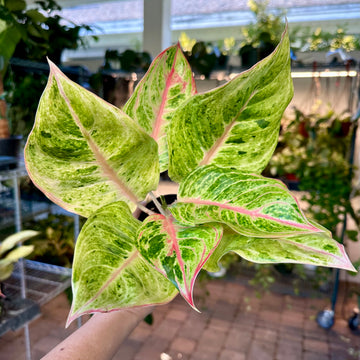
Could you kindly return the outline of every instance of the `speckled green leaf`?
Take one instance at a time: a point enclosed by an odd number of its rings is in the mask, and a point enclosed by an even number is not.
[[[293,88],[290,71],[290,49],[288,35],[285,31],[281,42],[272,54],[247,71],[240,74],[223,86],[202,94],[198,94],[193,97],[175,112],[169,127],[168,139],[169,151],[169,175],[175,181],[179,181],[199,165],[214,164],[223,167],[229,167],[258,174],[264,169],[271,157],[277,143],[281,117],[293,94]]]
[[[196,88],[191,69],[178,44],[170,47],[158,55],[151,65],[148,71],[137,86],[132,96],[125,105],[123,110],[132,118],[137,121],[142,128],[158,142],[159,146],[160,172],[167,170],[168,166],[168,156],[166,136],[166,129],[174,111],[185,101],[192,95],[196,94]]]
[[[172,217],[168,217],[156,214],[147,218],[139,230],[138,241],[138,248],[143,257],[176,286],[186,301],[194,308],[193,295],[193,289],[196,277],[204,264],[218,244],[222,236],[222,226],[219,224],[207,224],[194,227],[183,227],[176,223]]]
[[[25,151],[26,165],[31,179],[51,200],[68,210],[87,217],[98,208],[113,201],[122,200],[134,204],[143,199],[150,190],[156,189],[159,178],[159,166],[156,142],[139,127],[132,119],[115,107],[68,79],[54,64],[50,63],[51,70],[48,83],[40,101],[34,127],[28,139]]]
[[[164,303],[170,301],[177,293],[175,286],[141,257],[135,245],[136,241],[136,233],[142,223],[133,217],[127,205],[123,202],[117,202],[105,206],[100,209],[87,220],[80,233],[76,245],[73,267],[72,285],[74,298],[68,320],[68,324],[77,317],[85,313],[113,311],[122,308]]]
[[[171,213],[180,223],[192,225],[215,221],[224,223],[240,234],[247,236],[264,237],[288,236],[292,235],[323,231],[312,224],[306,219],[295,199],[282,182],[253,174],[242,173],[236,170],[221,168],[214,165],[207,165],[196,169],[180,184],[178,196],[178,203],[171,207]]]
[[[331,238],[327,232],[309,234],[283,238],[260,238],[246,237],[231,231],[226,231],[221,242],[207,262],[204,267],[206,270],[214,272],[219,270],[218,263],[223,255],[231,251],[236,253],[247,260],[257,263],[298,263],[340,268],[351,271],[355,271],[346,254],[343,246]]]

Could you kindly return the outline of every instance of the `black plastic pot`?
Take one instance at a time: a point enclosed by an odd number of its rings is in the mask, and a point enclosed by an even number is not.
[[[241,58],[242,67],[246,69],[250,68],[251,67],[257,63],[258,59],[257,49],[255,48],[250,45],[245,45],[240,49],[239,54]]]
[[[360,316],[359,311],[354,311],[354,313],[350,318],[348,321],[348,323],[350,330],[354,333],[358,335],[360,335]]]
[[[0,170],[6,170],[16,168],[20,152],[22,136],[13,136],[9,138],[0,139]]]
[[[12,136],[9,138],[0,139],[0,156],[3,156],[18,157],[19,155],[22,136]]]

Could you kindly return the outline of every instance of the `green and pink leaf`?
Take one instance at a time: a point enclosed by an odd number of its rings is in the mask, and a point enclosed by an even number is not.
[[[222,226],[219,224],[207,224],[194,227],[185,227],[177,224],[171,216],[169,217],[160,214],[148,217],[140,228],[138,238],[138,249],[141,254],[153,267],[167,278],[175,285],[189,305],[196,309],[193,299],[193,290],[195,281],[198,274],[204,264],[220,242],[222,235]]]
[[[290,46],[286,29],[280,43],[271,55],[255,65],[251,69],[240,74],[224,85],[202,94],[197,94],[177,109],[170,124],[168,134],[169,158],[169,174],[172,180],[179,182],[188,174],[198,166],[210,164],[214,164],[221,167],[237,169],[244,172],[259,173],[266,167],[275,149],[277,143],[281,118],[293,95],[293,86],[290,74]]]
[[[225,231],[222,241],[204,266],[206,270],[214,272],[219,270],[219,263],[224,255],[229,252],[234,252],[245,259],[257,263],[291,263],[308,264],[320,266],[340,268],[350,271],[356,271],[352,265],[345,251],[344,246],[335,241],[327,232],[315,233],[284,238],[259,238],[247,237],[231,231]]]
[[[65,209],[87,217],[103,205],[120,200],[126,201],[134,210],[137,202],[143,200],[149,191],[156,189],[159,179],[159,162],[156,142],[148,135],[127,115],[115,107],[68,79],[55,65],[50,62],[50,73],[48,83],[40,101],[33,130],[29,136],[25,150],[26,167],[34,184],[53,201]]]
[[[123,202],[117,202],[105,206],[96,211],[87,221],[83,227],[78,238],[74,257],[72,281],[73,297],[72,307],[68,318],[67,326],[78,316],[88,313],[113,311],[125,308],[167,303],[173,299],[178,292],[175,286],[143,259],[136,247],[136,235],[141,224],[142,223],[133,217],[128,206]]]
[[[354,270],[342,246],[333,240],[327,230],[306,219],[296,200],[282,182],[259,175],[269,161],[277,142],[281,116],[293,93],[290,71],[289,40],[286,31],[273,54],[221,87],[204,94],[197,94],[191,70],[178,45],[168,48],[156,58],[122,111],[72,82],[52,62],[48,83],[39,104],[35,124],[25,148],[26,165],[31,179],[50,199],[67,210],[89,217],[78,238],[74,258],[72,284],[74,297],[68,324],[80,315],[169,302],[179,292],[194,309],[193,290],[196,278],[202,266],[214,272],[222,256],[231,250],[252,262],[267,263],[288,262],[312,264]],[[173,180],[181,181],[177,201],[161,215],[150,215],[142,224],[130,214],[148,192],[158,187],[159,172],[168,169]]]
[[[221,168],[214,165],[209,165],[198,168],[187,176],[179,186],[178,201],[170,210],[172,214],[180,223],[192,226],[208,222],[220,222],[227,225],[237,232],[245,236],[260,237],[280,237],[324,231],[308,221],[301,210],[295,197],[289,192],[284,184],[279,181],[252,174],[242,173],[236,170]]]
[[[168,167],[168,155],[166,133],[167,128],[175,110],[196,93],[196,87],[191,68],[182,52],[179,44],[168,48],[158,55],[152,63],[148,71],[136,87],[134,92],[123,108],[124,112],[137,122],[152,138],[158,142],[159,146],[160,172],[165,171]]]

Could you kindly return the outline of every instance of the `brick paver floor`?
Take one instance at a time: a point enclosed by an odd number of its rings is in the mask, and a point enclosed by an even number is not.
[[[113,360],[286,360],[360,360],[360,336],[351,333],[343,316],[351,316],[351,310],[355,305],[355,299],[346,299],[345,304],[340,292],[335,325],[329,330],[324,330],[317,325],[315,318],[318,311],[324,309],[329,303],[328,299],[303,298],[287,295],[282,295],[270,292],[258,297],[253,288],[225,280],[213,280],[196,290],[196,299],[201,315],[191,309],[180,296],[169,304],[157,307],[153,314],[154,322],[151,326],[143,322],[134,330],[120,347]],[[76,329],[75,322],[67,329],[63,328],[70,307],[65,295],[61,294],[42,308],[42,316],[30,323],[30,329],[33,359],[39,359],[58,343]],[[25,360],[25,350],[23,330],[6,333],[0,339],[0,360]]]

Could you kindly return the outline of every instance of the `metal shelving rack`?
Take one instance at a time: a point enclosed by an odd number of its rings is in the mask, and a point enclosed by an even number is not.
[[[4,283],[6,287],[7,296],[16,299],[20,299],[22,308],[15,312],[10,312],[0,324],[0,336],[10,330],[14,330],[24,327],[26,354],[26,360],[31,360],[31,351],[29,327],[29,322],[40,315],[40,306],[44,304],[52,299],[71,285],[71,269],[61,267],[28,260],[20,260],[16,265],[13,274]],[[51,204],[47,203],[35,202],[31,204],[22,203],[20,195],[20,179],[27,176],[27,172],[24,166],[19,165],[18,168],[0,171],[0,207],[4,211],[2,215],[0,210],[0,229],[15,223],[15,231],[18,232],[22,230],[22,222],[24,217],[29,218],[41,213],[51,212]],[[6,186],[2,185],[5,181]]]
[[[0,230],[15,224],[16,232],[21,228],[21,221],[31,218],[39,214],[48,212],[50,208],[50,204],[45,202],[20,201],[19,185],[20,179],[26,177],[27,173],[25,167],[21,167],[0,172]]]

